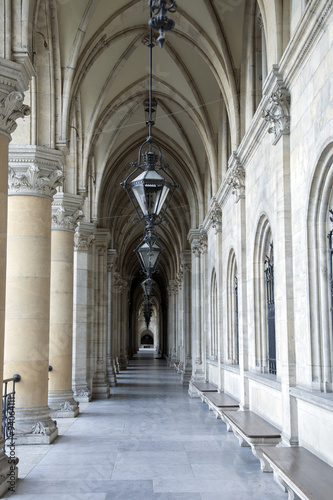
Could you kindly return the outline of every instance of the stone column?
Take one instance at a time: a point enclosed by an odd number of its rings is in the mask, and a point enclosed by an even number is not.
[[[52,417],[76,417],[79,411],[78,404],[73,398],[72,383],[72,351],[73,329],[73,270],[74,248],[74,231],[79,221],[83,216],[81,208],[82,200],[81,196],[62,193],[57,193],[54,197],[52,208],[51,262],[50,320],[50,340],[49,363],[52,367],[49,377],[49,395],[48,400]]]
[[[202,355],[201,308],[201,269],[200,262],[201,254],[203,250],[201,242],[201,234],[199,230],[190,230],[188,237],[190,242],[193,256],[192,261],[192,281],[191,306],[192,314],[191,318],[192,334],[192,374],[189,386],[189,394],[192,398],[193,393],[192,386],[192,382],[199,381],[204,381],[205,377],[203,368]]]
[[[182,269],[183,278],[182,285],[183,309],[183,330],[184,362],[183,371],[181,375],[181,384],[186,386],[189,382],[191,377],[192,370],[191,347],[191,273],[190,275],[191,267],[191,251],[183,251],[181,255]]]
[[[128,333],[128,282],[124,279],[119,279],[117,285],[119,293],[119,314],[118,318],[120,331],[119,334],[119,370],[126,370],[128,365],[127,341]]]
[[[114,285],[114,273],[115,261],[117,257],[116,250],[110,248],[107,253],[108,279],[107,310],[108,308],[107,329],[107,374],[110,386],[115,386],[117,383],[116,376],[116,372],[114,358],[114,337],[115,337],[114,333],[115,331],[113,327],[114,325],[113,319]]]
[[[52,199],[63,176],[62,168],[63,156],[61,152],[44,147],[32,146],[11,146],[9,155],[8,244],[5,343],[5,373],[7,378],[18,372],[21,376],[21,382],[17,384],[16,405],[16,430],[17,444],[49,444],[58,434],[56,423],[50,417],[50,410],[48,403],[50,292],[51,243],[51,209]]]
[[[95,238],[95,225],[92,223],[80,221],[74,235],[74,260],[73,313],[73,377],[72,384],[75,400],[79,402],[89,402],[91,399],[92,379],[91,366],[91,349],[93,305],[93,245]]]
[[[96,230],[96,240],[95,244],[96,252],[96,282],[95,313],[96,321],[95,325],[96,329],[94,333],[97,358],[97,364],[95,373],[93,379],[93,399],[106,399],[110,397],[109,384],[106,369],[106,358],[107,354],[106,350],[107,336],[107,249],[110,239],[110,232],[101,228]]]
[[[3,374],[4,338],[5,322],[6,269],[7,241],[7,217],[8,195],[8,151],[11,134],[16,130],[16,120],[30,114],[29,106],[23,105],[24,94],[23,93],[28,87],[29,82],[28,77],[24,75],[20,64],[0,58],[0,173],[0,211],[1,215],[0,222],[0,380],[2,386]],[[9,458],[6,454],[0,451],[0,496],[7,492],[10,485],[7,481],[10,474],[13,475],[13,468],[15,468],[14,472],[17,476],[16,459]],[[5,441],[0,437],[0,450],[2,450]],[[8,378],[13,376],[17,371],[8,374]],[[2,414],[0,411],[0,426],[2,422]]]

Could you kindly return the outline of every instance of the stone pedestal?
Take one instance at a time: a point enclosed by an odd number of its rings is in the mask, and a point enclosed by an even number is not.
[[[72,349],[73,327],[73,269],[74,247],[74,231],[78,222],[83,216],[81,209],[81,197],[63,193],[57,193],[54,197],[52,208],[51,264],[50,322],[50,341],[49,360],[52,370],[49,375],[49,394],[48,401],[52,417],[75,417],[79,412],[78,403],[73,399],[72,382]]]
[[[51,419],[48,404],[50,294],[51,220],[51,204],[53,196],[63,176],[62,169],[63,158],[61,152],[42,147],[30,146],[12,146],[10,150],[9,163],[8,235],[5,341],[5,375],[7,379],[17,372],[21,377],[21,381],[16,387],[16,442],[21,444],[50,443],[57,435],[56,423]]]

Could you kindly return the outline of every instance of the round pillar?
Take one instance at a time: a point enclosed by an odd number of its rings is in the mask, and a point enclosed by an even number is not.
[[[63,176],[61,168],[63,155],[58,151],[32,146],[14,146],[10,148],[9,163],[8,236],[5,342],[5,376],[9,377],[16,373],[20,374],[21,380],[16,389],[16,444],[49,444],[58,434],[56,423],[51,418],[48,403],[49,330],[50,305],[51,223],[51,208],[52,198]]]
[[[49,382],[48,401],[52,418],[71,417],[76,417],[79,412],[78,403],[74,400],[72,388],[72,354],[73,332],[73,271],[74,249],[74,232],[77,223],[84,215],[80,208],[82,200],[80,196],[61,193],[56,193],[52,207],[51,263],[50,308],[50,332],[49,363],[52,369],[49,375]]]

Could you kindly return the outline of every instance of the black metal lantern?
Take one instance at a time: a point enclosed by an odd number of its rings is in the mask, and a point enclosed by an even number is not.
[[[138,155],[138,161],[131,164],[134,170],[121,184],[125,189],[136,212],[140,221],[148,226],[159,225],[164,219],[164,215],[169,205],[175,190],[179,187],[167,171],[168,165],[163,163],[162,150],[152,136],[152,126],[154,125],[153,112],[156,111],[156,102],[152,98],[152,50],[154,46],[152,38],[152,26],[150,29],[150,41],[148,45],[150,53],[149,70],[149,99],[147,103],[145,100],[145,111],[148,112],[148,121],[146,117],[146,122],[148,126],[148,136],[144,143],[140,147]],[[160,11],[156,2],[149,2],[151,14]],[[165,6],[167,11],[172,7]],[[136,173],[140,174],[135,177]]]
[[[143,289],[146,300],[149,300],[151,296],[152,292],[152,288],[154,284],[154,280],[149,277],[148,278],[144,280],[141,284],[141,285]]]
[[[142,269],[143,273],[149,278],[155,273],[160,259],[161,254],[164,252],[164,248],[157,244],[158,239],[154,227],[147,227],[143,236],[142,243],[135,250],[138,256]]]
[[[165,41],[165,32],[174,29],[175,23],[172,19],[167,17],[167,12],[171,12],[173,13],[177,11],[177,6],[175,1],[165,0],[149,0],[149,5],[151,12],[151,18],[149,22],[149,26],[154,30],[159,31],[158,41],[162,49]]]

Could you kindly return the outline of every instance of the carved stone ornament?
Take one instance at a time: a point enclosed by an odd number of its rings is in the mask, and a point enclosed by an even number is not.
[[[76,228],[79,221],[83,219],[84,215],[82,210],[78,209],[71,215],[67,215],[67,210],[63,206],[59,206],[54,210],[52,206],[52,229],[58,229],[62,230],[75,231]]]
[[[60,407],[61,411],[67,412],[74,411],[74,405],[73,405],[68,401],[66,401],[62,403],[61,402]]]
[[[212,208],[210,215],[211,224],[212,226],[215,230],[215,234],[222,231],[222,211],[220,207],[216,205]]]
[[[245,198],[245,169],[241,164],[237,156],[234,154],[233,156],[234,160],[231,165],[230,168],[228,183],[232,188],[232,192],[236,197],[236,204],[241,198]]]
[[[33,426],[32,424],[31,430],[32,434],[50,435],[51,433],[50,428],[47,426],[42,422],[36,422]]]
[[[81,233],[80,231],[80,227],[77,227],[74,234],[74,246],[77,251],[90,251],[92,247],[95,240],[95,238],[94,234],[89,234]]]
[[[290,134],[290,95],[288,91],[283,87],[278,85],[276,90],[271,94],[267,108],[264,110],[262,115],[264,119],[272,124],[272,125],[268,130],[269,133],[274,133],[274,138],[273,145],[275,145],[278,141],[282,135]]]
[[[30,115],[31,111],[29,106],[23,104],[24,96],[22,92],[15,91],[10,93],[0,101],[0,129],[10,134],[14,132],[17,126],[16,119],[24,117]]]
[[[29,164],[23,173],[21,169],[17,169],[14,167],[9,167],[8,182],[8,186],[9,194],[28,194],[45,196],[51,199],[56,192],[56,188],[61,185],[63,177],[64,179],[63,171],[58,169],[52,171],[49,175],[45,175],[45,170],[40,168],[34,164]]]

